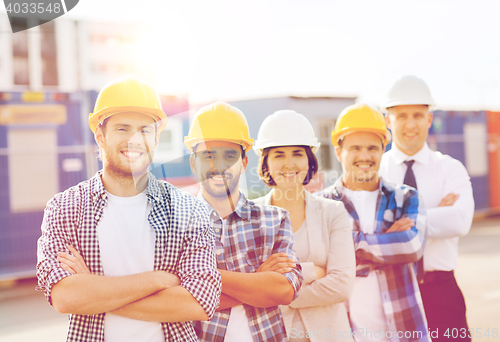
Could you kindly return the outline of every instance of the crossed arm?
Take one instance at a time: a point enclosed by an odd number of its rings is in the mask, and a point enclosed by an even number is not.
[[[243,303],[257,307],[267,307],[281,305],[288,305],[294,300],[303,282],[303,278],[300,266],[295,263],[296,258],[293,249],[293,232],[289,218],[287,213],[283,209],[283,216],[279,225],[276,226],[272,232],[268,230],[267,234],[272,235],[273,243],[272,253],[258,268],[254,273],[233,272],[224,270],[220,270],[223,286],[221,300],[221,305],[218,310],[235,306]]]
[[[91,314],[103,312],[110,312],[122,316],[140,320],[165,322],[172,321],[184,321],[179,316],[185,320],[207,320],[206,314],[189,292],[178,286],[181,282],[177,276],[163,271],[155,271],[122,277],[107,277],[91,275],[82,257],[72,246],[67,246],[72,254],[62,252],[58,253],[58,259],[62,268],[75,276],[65,278],[55,285],[52,291],[52,298],[54,305],[58,311],[66,313]],[[296,266],[286,253],[276,253],[260,266],[256,273],[243,273],[220,270],[224,286],[218,310],[234,307],[243,303],[258,307],[265,307],[290,304],[294,297],[294,288],[283,274],[291,271]],[[197,312],[202,318],[191,318],[200,308],[202,312]],[[169,319],[169,312],[175,312],[174,320]],[[184,292],[179,290],[184,290],[192,299],[188,297],[184,298]]]
[[[221,304],[217,310],[221,310],[244,303],[256,307],[267,307],[279,305],[288,305],[295,298],[295,290],[288,280],[283,274],[289,272],[296,266],[294,262],[284,262],[289,266],[284,268],[282,273],[273,271],[268,267],[275,265],[281,259],[288,259],[287,254],[283,253],[275,253],[254,273],[244,273],[219,270],[221,274],[223,284],[223,288],[221,298]]]
[[[163,271],[152,271],[121,277],[110,277],[91,274],[80,254],[71,246],[67,246],[73,255],[59,251],[58,258],[61,268],[73,275],[63,279],[53,286],[52,293],[52,302],[57,311],[64,313],[81,314],[90,315],[105,312],[110,312],[122,316],[140,320],[164,322],[175,322],[193,320],[208,320],[208,315],[189,291],[180,286],[180,280],[176,275]]]
[[[465,236],[470,230],[474,212],[474,201],[472,188],[469,176],[464,166],[458,161],[454,160],[444,171],[447,176],[444,181],[443,188],[443,193],[447,194],[442,200],[438,207],[428,208],[428,216],[427,223],[428,237],[434,239],[444,239]]]
[[[387,231],[382,233],[366,234],[361,231],[353,231],[353,236],[355,248],[357,264],[370,264],[374,263],[385,264],[403,264],[416,262],[422,257],[426,234],[426,221],[425,208],[416,191],[412,191],[407,193],[401,208],[402,212],[402,218],[396,221]]]

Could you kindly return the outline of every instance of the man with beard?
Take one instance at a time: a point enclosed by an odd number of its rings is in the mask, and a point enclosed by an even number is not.
[[[103,167],[94,177],[58,194],[47,203],[42,226],[42,235],[38,242],[38,289],[44,291],[48,300],[59,312],[71,314],[67,340],[77,342],[198,341],[190,320],[208,320],[217,308],[221,289],[220,275],[216,268],[213,233],[205,206],[198,200],[163,181],[158,181],[148,171],[161,130],[165,127],[167,119],[155,90],[147,83],[134,76],[125,76],[107,84],[100,93],[93,112],[89,117],[89,124],[100,150]]]
[[[332,142],[336,148],[337,159],[342,163],[343,173],[336,183],[317,195],[343,202],[352,219],[357,268],[354,289],[348,303],[349,318],[357,341],[430,341],[414,265],[422,256],[425,233],[425,211],[415,189],[405,186],[396,186],[383,180],[378,173],[383,152],[390,138],[383,115],[370,106],[359,104],[350,106],[344,109],[337,120],[335,129],[332,133]]]
[[[223,102],[217,102],[199,110],[185,139],[186,147],[193,152],[190,161],[192,170],[202,185],[198,196],[207,206],[216,237],[216,250],[217,266],[221,274],[223,286],[220,305],[210,322],[194,322],[196,331],[201,341],[252,342],[277,341],[281,342],[286,340],[286,332],[278,305],[288,304],[295,298],[303,279],[300,267],[292,250],[293,234],[288,214],[285,210],[275,207],[259,205],[247,200],[239,189],[239,180],[247,166],[248,158],[245,154],[251,149],[254,141],[250,137],[246,119],[241,111]]]

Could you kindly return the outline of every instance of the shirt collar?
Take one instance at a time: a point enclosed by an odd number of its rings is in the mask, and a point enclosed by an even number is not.
[[[106,192],[102,180],[101,176],[102,174],[102,170],[100,170],[91,178],[90,182],[91,190],[91,195],[94,202],[100,197],[106,197]],[[160,199],[160,188],[158,182],[156,178],[152,173],[148,172],[148,184],[146,189],[146,193],[149,202],[153,201],[158,202]]]
[[[345,187],[344,187],[342,179],[342,174],[333,185],[332,188],[332,193],[338,198],[342,198]],[[379,192],[381,193],[388,194],[386,193],[391,192],[394,190],[394,186],[390,183],[385,181],[382,177],[379,177],[380,180],[379,185]]]
[[[420,150],[415,154],[411,156],[408,155],[403,152],[397,148],[396,144],[393,143],[392,148],[391,146],[391,151],[394,149],[393,154],[396,164],[401,164],[405,162],[405,161],[414,160],[418,163],[423,164],[425,165],[429,163],[430,153],[432,152],[426,142],[422,148],[421,150]]]
[[[91,195],[93,202],[95,202],[101,197],[105,197],[105,189],[101,179],[102,171],[103,170],[99,171],[90,179]]]
[[[160,187],[156,178],[151,172],[148,172],[148,184],[146,190],[146,194],[148,198],[149,199],[153,200],[156,202],[160,201]]]
[[[251,215],[251,210],[248,199],[244,195],[241,191],[239,192],[240,196],[238,202],[235,209],[228,217],[234,214],[238,215],[241,218],[250,221]],[[201,189],[198,193],[197,198],[201,200],[206,206],[208,209],[209,213],[216,212],[213,208],[206,200],[203,196]]]

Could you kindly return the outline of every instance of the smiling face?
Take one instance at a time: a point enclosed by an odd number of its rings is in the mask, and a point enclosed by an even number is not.
[[[220,198],[228,197],[229,194],[238,194],[239,176],[244,173],[248,159],[246,156],[242,159],[242,150],[241,145],[229,142],[221,141],[210,141],[198,144],[195,148],[194,154],[190,160],[192,172],[197,175],[202,188],[202,193],[213,197]]]
[[[379,177],[378,172],[382,155],[384,151],[384,147],[380,137],[376,134],[367,132],[355,132],[345,136],[340,146],[336,147],[336,152],[338,160],[342,163],[343,173],[343,182],[346,187],[353,190],[363,190],[372,191],[378,189]]]
[[[300,146],[282,146],[271,148],[269,151],[267,162],[269,174],[278,188],[284,190],[297,187],[301,188],[309,170],[309,160],[305,148]]]
[[[428,131],[432,124],[433,115],[430,113],[427,105],[402,105],[389,108],[389,114],[387,118],[389,128],[391,129],[393,135],[393,139],[398,149],[410,156],[418,152],[424,145],[428,136]]]
[[[97,143],[102,151],[103,166],[105,171],[118,177],[135,177],[144,175],[146,173],[154,155],[154,150],[158,142],[154,120],[150,117],[146,115],[138,113],[120,113],[112,116],[106,122],[105,128],[99,127],[96,131],[95,138]]]

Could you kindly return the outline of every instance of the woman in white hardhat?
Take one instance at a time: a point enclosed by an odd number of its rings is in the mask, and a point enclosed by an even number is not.
[[[314,196],[304,189],[318,170],[318,164],[314,153],[320,145],[308,120],[303,115],[291,110],[281,110],[267,117],[260,127],[254,150],[260,157],[258,171],[260,178],[272,189],[269,194],[253,201],[281,207],[289,212],[295,240],[294,247],[302,268],[304,279],[298,298],[289,305],[280,307],[290,341],[322,341],[326,338],[338,340],[352,341],[349,323],[344,303],[352,291],[355,275],[355,256],[352,241],[352,227],[343,203]],[[258,271],[273,271],[284,273],[289,266],[286,256],[275,255],[269,258]],[[317,332],[328,332],[328,337]]]

